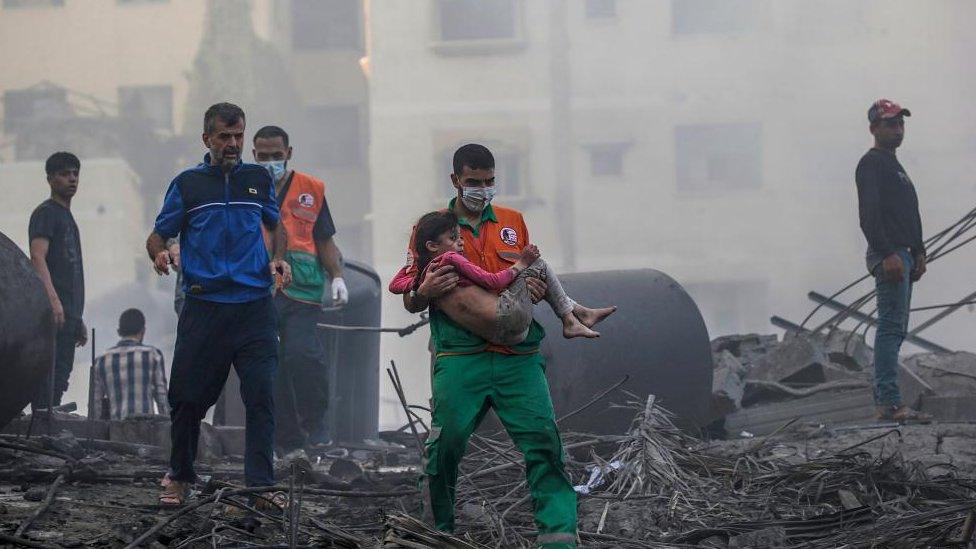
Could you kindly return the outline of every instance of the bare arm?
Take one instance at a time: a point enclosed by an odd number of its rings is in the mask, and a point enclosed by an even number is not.
[[[319,261],[325,270],[328,272],[331,279],[342,278],[342,256],[341,252],[337,246],[333,237],[329,237],[328,239],[315,241],[316,250]]]
[[[454,289],[458,283],[459,277],[454,267],[450,265],[443,265],[434,269],[428,270],[413,297],[409,293],[403,295],[404,307],[408,312],[415,313],[425,310],[429,305],[431,300],[435,299]]]
[[[49,248],[50,241],[46,238],[39,237],[31,240],[30,245],[30,256],[31,262],[36,272],[43,284],[47,295],[53,309],[55,325],[60,329],[63,325],[65,320],[63,306],[53,286],[53,284],[46,260],[46,256]]]
[[[162,275],[168,275],[170,271],[168,266],[173,263],[170,253],[166,245],[166,240],[154,230],[147,239],[146,246],[147,253],[153,262],[156,273]]]
[[[287,234],[283,223],[279,222],[270,230],[272,245],[272,260],[270,264],[272,276],[276,276],[280,278],[280,283],[282,288],[286,287],[291,284],[292,277],[290,265],[284,260],[284,256],[287,245]]]

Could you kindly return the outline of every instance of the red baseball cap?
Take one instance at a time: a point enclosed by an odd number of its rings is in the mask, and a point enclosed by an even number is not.
[[[868,111],[868,118],[869,122],[873,123],[878,120],[884,119],[888,119],[900,116],[911,116],[910,111],[902,107],[897,103],[885,98],[881,98],[872,104]]]

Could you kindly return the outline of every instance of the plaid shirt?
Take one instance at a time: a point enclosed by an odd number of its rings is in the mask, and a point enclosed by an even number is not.
[[[155,401],[158,413],[164,415],[170,414],[167,398],[167,383],[162,352],[157,348],[129,339],[123,339],[116,346],[109,349],[96,360],[94,380],[95,419],[123,419],[130,416],[153,414],[153,401]],[[104,399],[108,402],[108,416],[105,412]]]

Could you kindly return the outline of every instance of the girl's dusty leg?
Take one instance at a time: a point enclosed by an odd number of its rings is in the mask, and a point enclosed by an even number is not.
[[[563,323],[563,337],[570,338],[582,337],[589,338],[596,338],[601,335],[597,332],[592,330],[574,315],[574,308],[579,307],[567,294],[557,276],[544,260],[539,259],[527,270],[545,281],[547,285],[547,290],[544,298]]]
[[[538,259],[530,268],[540,273],[544,273],[544,277],[540,276],[547,284],[546,300],[560,318],[564,319],[564,331],[575,322],[565,319],[566,314],[570,313],[580,323],[587,328],[591,328],[615,312],[617,308],[616,306],[601,308],[590,308],[579,304],[569,297],[555,273],[544,260]],[[571,337],[595,337],[590,335],[584,335],[582,333]]]
[[[572,312],[574,316],[584,325],[588,327],[592,327],[605,319],[617,310],[616,306],[601,308],[589,308],[576,303]]]

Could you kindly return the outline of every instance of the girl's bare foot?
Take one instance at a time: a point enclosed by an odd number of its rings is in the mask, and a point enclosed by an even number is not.
[[[617,310],[616,306],[595,309],[576,304],[572,312],[579,321],[586,327],[591,328],[611,315]]]
[[[563,334],[566,339],[579,337],[590,338],[596,338],[600,337],[600,334],[586,326],[575,317],[573,313],[569,313],[562,317],[563,329]]]

